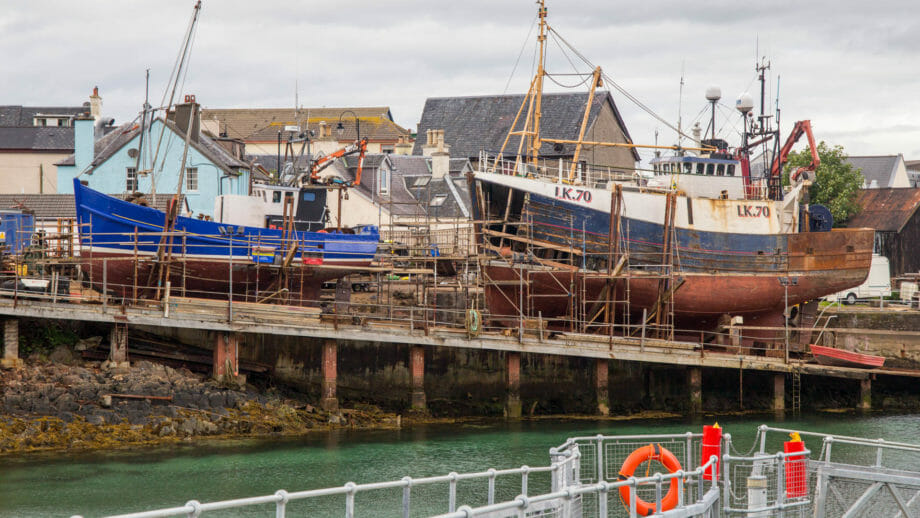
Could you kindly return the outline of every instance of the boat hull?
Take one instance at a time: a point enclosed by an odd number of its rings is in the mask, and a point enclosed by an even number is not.
[[[614,300],[632,316],[653,310],[666,283],[676,283],[673,301],[674,324],[684,329],[713,330],[723,315],[745,317],[745,325],[782,326],[784,308],[863,283],[870,267],[874,232],[870,229],[837,229],[827,232],[782,231],[782,202],[759,200],[753,212],[740,200],[705,200],[677,197],[670,259],[666,253],[664,211],[660,206],[665,194],[633,191],[619,218],[619,234],[611,234],[611,211],[546,196],[547,185],[539,180],[516,179],[517,184],[507,185],[478,180],[474,205],[483,220],[495,220],[493,215],[507,213],[512,225],[495,224],[480,226],[484,252],[502,255],[484,265],[486,302],[494,318],[510,324],[521,316],[583,320],[593,316],[607,282],[605,274],[609,264],[616,264],[616,249],[627,252],[629,263],[615,284]],[[591,201],[599,199],[606,190],[584,189]],[[523,228],[531,244],[518,236],[504,237]]]
[[[834,348],[811,344],[810,347],[816,361],[820,364],[828,366],[848,367],[857,368],[879,368],[883,366],[885,361],[884,357],[842,350]]]
[[[146,298],[160,296],[167,280],[171,283],[171,294],[195,297],[258,301],[274,294],[274,299],[290,304],[312,305],[318,303],[321,283],[352,273],[356,268],[370,265],[376,252],[379,235],[375,227],[366,227],[356,234],[309,232],[295,232],[285,235],[281,230],[230,225],[181,217],[177,218],[173,232],[164,237],[165,212],[125,202],[89,189],[75,181],[75,200],[80,231],[80,257],[87,279],[94,287],[124,298]]]

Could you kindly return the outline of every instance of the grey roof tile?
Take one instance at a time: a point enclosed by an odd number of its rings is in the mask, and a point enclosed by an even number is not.
[[[5,106],[0,106],[0,127],[22,127],[33,126],[33,117],[38,114],[55,115],[64,115],[73,116],[89,112],[89,106],[69,107],[32,107],[17,105],[9,105]]]
[[[38,220],[53,220],[57,218],[76,218],[74,194],[0,194],[0,209],[22,209],[32,211]],[[165,211],[170,195],[158,195],[155,206],[158,210]],[[112,195],[117,198],[124,199],[128,194]]]
[[[875,180],[878,188],[885,188],[890,187],[893,178],[895,174],[899,158],[898,154],[887,156],[855,156],[847,157],[846,161],[854,167],[859,170],[865,179],[865,183],[867,187]]]
[[[427,98],[418,130],[418,137],[413,150],[413,155],[421,155],[427,129],[445,129],[445,143],[449,144],[451,156],[474,158],[483,150],[492,153],[498,153],[525,98],[525,94],[482,96]],[[575,93],[543,93],[541,108],[541,135],[548,138],[567,139],[577,139],[589,95],[587,92]],[[595,96],[589,115],[589,127],[596,119],[604,102],[609,103],[627,139],[631,140],[612,98],[609,92],[600,92]],[[551,143],[544,142],[540,151],[541,156],[572,156],[575,146],[569,144],[557,146]],[[505,153],[516,153],[520,136],[512,136],[505,147]],[[516,128],[520,129],[523,125],[523,113]]]
[[[73,151],[74,131],[72,127],[0,127],[0,150],[56,151],[61,152]]]

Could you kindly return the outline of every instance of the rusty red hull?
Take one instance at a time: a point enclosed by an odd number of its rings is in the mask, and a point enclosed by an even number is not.
[[[350,263],[346,265],[296,265],[288,269],[286,278],[279,279],[280,269],[269,265],[261,265],[243,261],[232,263],[223,259],[175,259],[170,269],[169,278],[172,296],[182,296],[228,300],[232,296],[235,301],[258,301],[283,287],[288,291],[281,297],[286,303],[298,305],[318,305],[321,287],[324,282],[344,276],[353,271],[355,265]],[[150,279],[153,268],[152,257],[96,252],[84,249],[81,261],[85,276],[95,289],[123,298],[148,298],[157,285],[157,279]]]
[[[803,233],[789,236],[788,268],[782,271],[752,272],[677,272],[672,279],[683,281],[675,291],[673,307],[676,326],[682,329],[712,329],[722,315],[743,316],[747,325],[774,325],[782,322],[783,308],[836,292],[861,283],[866,278],[871,260],[873,234],[871,230],[856,229],[821,233]],[[514,322],[521,312],[527,317],[568,318],[579,315],[601,301],[606,279],[595,272],[573,271],[530,264],[512,264],[502,261],[493,261],[482,268],[486,277],[486,301],[493,317],[507,323]],[[629,273],[616,280],[613,301],[618,301],[621,308],[628,304],[628,311],[634,314],[652,310],[658,300],[661,277],[642,271]]]

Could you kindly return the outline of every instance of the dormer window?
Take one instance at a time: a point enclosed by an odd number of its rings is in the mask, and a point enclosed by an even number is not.
[[[377,171],[379,171],[378,192],[381,195],[386,195],[389,193],[390,181],[390,171],[385,168],[381,168]]]

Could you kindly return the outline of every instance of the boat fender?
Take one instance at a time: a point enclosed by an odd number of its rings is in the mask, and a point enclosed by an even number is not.
[[[641,463],[657,460],[672,474],[681,469],[681,465],[672,452],[658,444],[649,444],[649,445],[638,448],[631,453],[624,462],[619,472],[618,480],[626,480],[632,476]],[[649,503],[636,496],[636,511],[641,516],[647,516],[672,509],[677,505],[679,477],[671,478],[668,491],[661,501],[661,511],[656,510],[656,503]],[[619,488],[620,498],[627,510],[630,508],[630,486],[625,485]]]
[[[469,309],[466,314],[465,327],[469,338],[473,338],[478,337],[481,331],[481,323],[482,321],[480,312],[475,309]]]

